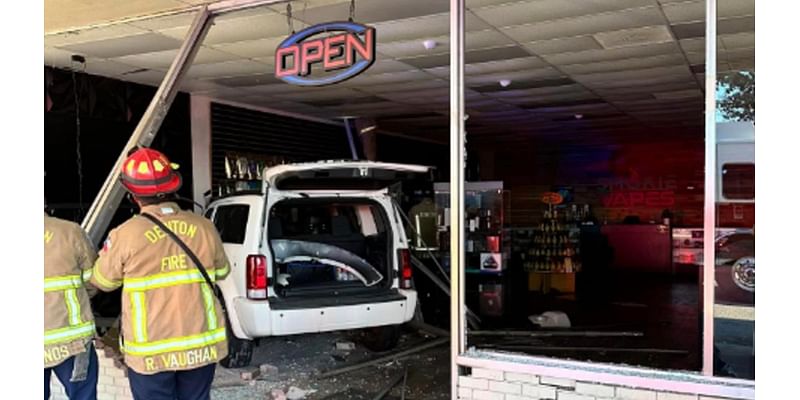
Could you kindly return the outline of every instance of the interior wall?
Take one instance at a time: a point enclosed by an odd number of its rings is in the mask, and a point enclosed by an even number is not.
[[[44,145],[45,194],[49,207],[57,217],[80,222],[87,211],[142,116],[157,88],[83,73],[75,73],[74,80],[70,71],[45,67],[44,72],[45,89],[44,104]],[[191,141],[189,111],[189,96],[181,92],[175,99],[151,147],[164,152],[174,162],[179,164],[183,177],[183,186],[178,193],[185,197],[192,197],[192,176]],[[134,209],[130,202],[123,200],[122,205],[109,226],[114,227],[130,217]],[[79,190],[78,155],[78,141],[80,145],[80,156],[83,179],[82,191]],[[76,113],[76,92],[76,88],[81,112]]]

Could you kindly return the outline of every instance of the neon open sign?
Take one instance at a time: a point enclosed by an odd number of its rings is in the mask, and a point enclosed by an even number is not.
[[[275,51],[275,76],[287,83],[304,86],[323,86],[347,80],[361,73],[371,66],[375,60],[375,28],[352,22],[332,22],[312,26],[294,34],[283,41]],[[321,71],[313,70],[314,64],[321,64]],[[329,36],[311,39],[313,37],[325,34]],[[312,77],[312,69],[314,74],[324,76]]]

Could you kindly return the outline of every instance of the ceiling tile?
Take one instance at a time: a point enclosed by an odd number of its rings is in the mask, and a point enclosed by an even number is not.
[[[748,49],[755,49],[755,32],[745,32],[745,33],[722,35],[719,36],[726,50],[741,49],[743,48]]]
[[[751,16],[723,19],[719,19],[717,25],[718,35],[746,32],[755,32],[755,17]],[[692,22],[672,25],[672,29],[677,39],[699,38],[705,36],[705,22]]]
[[[676,24],[690,22],[705,21],[705,1],[701,0],[696,1],[688,1],[665,4],[662,7],[667,18],[671,24]]]
[[[286,21],[286,17],[279,14],[271,14],[259,15],[242,18],[233,18],[217,21],[212,26],[203,42],[204,45],[212,45],[262,39],[266,38],[281,37],[287,36],[288,32],[288,27]],[[157,31],[164,35],[183,40],[187,31],[186,27],[181,27],[162,30]],[[297,30],[303,29],[306,25],[295,20],[294,27]]]
[[[500,29],[519,42],[531,42],[566,37],[588,35],[603,32],[664,24],[663,16],[657,7],[650,8],[634,9],[613,13],[603,14],[558,21],[551,21],[533,24],[505,27]]]
[[[550,67],[534,69],[513,71],[489,74],[475,75],[465,76],[465,83],[469,86],[476,86],[497,84],[502,79],[508,79],[513,81],[518,80],[522,81],[533,80],[541,80],[551,78],[560,78],[562,73]]]
[[[190,78],[219,78],[255,74],[268,72],[272,70],[271,66],[256,62],[247,60],[198,65],[193,65],[188,71],[186,76]]]
[[[283,37],[274,37],[270,38],[267,38],[212,45],[209,47],[232,54],[251,59],[262,58],[274,58],[275,51],[278,46],[285,38]]]
[[[692,80],[688,64],[681,66],[674,66],[651,68],[614,72],[610,72],[580,75],[574,75],[572,76],[576,81],[597,83],[600,82],[628,82],[639,79],[654,79],[667,77],[684,78],[688,80]]]
[[[377,94],[387,94],[407,90],[412,91],[436,88],[448,88],[449,86],[447,82],[443,80],[420,80],[420,81],[386,84],[374,84],[365,86],[359,89],[365,92]]]
[[[601,32],[594,35],[595,39],[606,49],[622,48],[629,47],[635,47],[669,42],[673,42],[674,40],[668,27],[664,25],[651,26],[606,32]]]
[[[465,63],[469,64],[526,57],[531,55],[518,46],[507,46],[488,49],[466,51],[464,55]],[[419,68],[428,68],[449,65],[450,61],[449,53],[438,55],[421,57],[404,59],[399,60]]]
[[[465,74],[469,75],[488,74],[497,73],[507,71],[513,71],[525,69],[532,69],[545,67],[546,65],[543,61],[536,57],[522,57],[513,59],[492,61],[480,63],[465,64]]]
[[[512,80],[507,87],[501,87],[499,83],[494,83],[486,85],[475,86],[471,86],[471,89],[482,93],[492,92],[519,91],[523,89],[528,89],[554,87],[561,87],[567,85],[572,85],[576,83],[571,79],[562,77],[562,78],[547,79],[541,80]]]
[[[597,49],[603,49],[593,36],[588,35],[586,36],[581,36],[546,40],[527,43],[524,46],[538,55],[544,55],[560,53],[575,52]]]
[[[659,44],[611,49],[591,50],[573,53],[556,54],[543,56],[548,62],[558,65],[585,64],[592,63],[627,59],[641,57],[646,57],[664,55],[680,54],[680,51],[676,43],[661,43]]]
[[[665,4],[663,6],[664,12],[671,24],[691,22],[701,22],[705,20],[705,1],[699,0],[694,1],[688,1]],[[728,18],[755,15],[755,0],[725,0],[718,3],[718,18]]]
[[[408,64],[398,61],[389,59],[383,60],[378,59],[366,70],[361,74],[380,74],[394,72],[398,72],[414,70],[415,68]]]
[[[585,64],[574,64],[561,67],[561,70],[568,74],[580,74],[621,71],[664,66],[685,65],[686,61],[683,55],[676,53],[675,54],[617,60]]]
[[[366,85],[381,84],[394,83],[420,80],[431,79],[429,75],[421,71],[405,71],[403,72],[398,72],[381,74],[367,75],[360,75],[344,82],[338,84],[338,86],[353,87],[368,86]]]
[[[196,13],[191,12],[177,14],[150,18],[129,22],[129,25],[143,29],[154,31],[180,27],[185,27],[188,31],[188,28],[196,17]]]
[[[584,94],[589,92],[584,87],[576,83],[554,86],[550,86],[522,89],[515,89],[507,90],[498,86],[492,91],[484,91],[484,94],[497,98],[504,99],[508,98],[540,96],[544,98],[551,95],[562,94]],[[479,90],[479,88],[474,88],[475,90]]]
[[[396,21],[381,22],[373,25],[376,29],[376,37],[379,42],[390,42],[441,37],[449,37],[449,13],[440,14]],[[471,14],[466,14],[465,30],[469,32],[486,30],[492,27]]]
[[[163,80],[166,73],[165,71],[149,70],[143,70],[143,71],[127,74],[120,76],[120,79],[131,82],[154,86],[159,86]]]
[[[148,33],[148,31],[128,24],[117,24],[108,26],[89,29],[85,29],[58,34],[44,35],[45,46],[56,47],[86,42],[91,42],[122,37],[138,35]]]
[[[117,77],[122,76],[122,79],[127,80],[127,73],[141,69],[136,66],[115,61],[94,59],[87,59],[84,72],[91,74],[109,77]],[[163,77],[164,73],[159,71],[158,76]]]
[[[449,4],[441,1],[417,0],[406,0],[402,1],[366,1],[356,2],[355,20],[359,22],[372,25],[380,22],[401,20],[424,16],[444,13],[449,10]],[[323,6],[303,8],[302,3],[298,2],[293,5],[293,13],[296,18],[310,24],[316,24],[336,20],[346,20],[349,15],[350,2],[340,2]],[[275,6],[273,7],[283,13],[286,7]]]
[[[536,23],[546,21],[583,16],[646,6],[652,6],[656,4],[654,0],[626,0],[604,1],[574,1],[552,0],[540,0],[536,1],[524,1],[480,8],[473,8],[472,12],[490,24],[500,27]]]
[[[154,33],[146,33],[138,35],[73,44],[59,47],[67,50],[82,54],[103,58],[111,58],[134,54],[150,53],[165,50],[176,49],[180,47],[181,42],[169,37]]]
[[[63,68],[71,66],[71,57],[74,53],[69,51],[63,50],[56,48],[49,47],[45,47],[44,52],[44,61],[46,66],[61,67]]]
[[[230,87],[251,87],[261,85],[284,83],[282,81],[275,77],[273,73],[269,71],[269,73],[258,74],[226,78],[216,79],[212,81],[219,85]]]
[[[432,40],[438,43],[436,47],[429,50],[425,48],[421,39],[407,41],[393,42],[383,42],[379,41],[377,45],[377,52],[396,58],[404,58],[418,56],[444,54],[449,52],[449,36],[439,36],[431,38],[425,38],[425,40]],[[481,31],[467,32],[465,40],[465,50],[471,50],[504,46],[515,44],[511,40],[496,30],[491,29]]]
[[[139,54],[132,55],[114,58],[114,60],[128,64],[151,69],[158,69],[167,70],[178,54],[178,50],[167,50],[158,52]],[[212,49],[203,46],[198,52],[192,64],[205,64],[237,60],[239,57]]]

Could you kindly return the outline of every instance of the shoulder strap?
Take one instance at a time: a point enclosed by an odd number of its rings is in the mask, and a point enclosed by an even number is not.
[[[176,242],[189,257],[202,275],[209,287],[213,289],[214,285],[204,267],[194,252],[170,229],[161,221],[156,217],[148,213],[141,213],[141,215],[154,223],[172,239]]]

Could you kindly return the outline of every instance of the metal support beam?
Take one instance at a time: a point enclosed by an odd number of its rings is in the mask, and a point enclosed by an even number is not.
[[[147,147],[151,144],[178,91],[182,78],[191,66],[195,56],[211,24],[211,15],[206,6],[202,7],[190,27],[185,40],[156,93],[117,160],[99,192],[82,224],[92,242],[96,245],[102,240],[102,236],[107,228],[123,197],[124,190],[119,181],[120,172],[128,151],[137,146]]]
[[[706,33],[705,40],[706,44],[705,99],[705,161],[703,247],[703,336],[702,352],[703,356],[702,371],[704,375],[713,375],[714,337],[714,303],[715,255],[717,170],[716,103],[717,57],[717,0],[706,0]]]
[[[465,216],[464,210],[465,130],[464,78],[465,0],[450,0],[450,174],[450,205],[451,239],[450,243],[451,265],[450,271],[451,297],[451,399],[457,400],[458,379],[460,371],[457,365],[457,357],[465,351],[466,342],[465,327],[464,277],[465,271],[464,267],[465,241],[463,223]]]
[[[191,65],[212,23],[212,18],[220,14],[274,4],[287,2],[287,0],[225,0],[207,5],[199,6],[197,14],[177,55],[136,128],[99,192],[82,224],[93,243],[98,245],[123,197],[124,191],[119,181],[119,176],[122,164],[129,150],[137,146],[147,147],[151,144],[178,91],[181,81]]]

